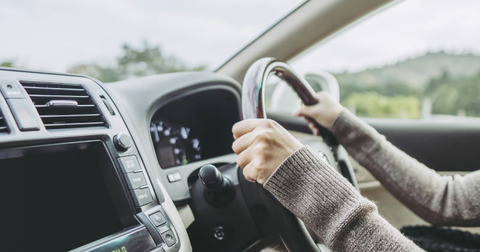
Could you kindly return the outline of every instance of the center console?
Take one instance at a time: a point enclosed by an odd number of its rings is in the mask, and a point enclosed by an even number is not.
[[[181,244],[180,237],[165,207],[165,198],[157,182],[151,179],[126,125],[112,101],[102,87],[88,78],[77,76],[35,73],[0,69],[0,119],[4,124],[0,133],[0,243],[3,251],[113,251],[117,252],[138,251],[178,251]]]

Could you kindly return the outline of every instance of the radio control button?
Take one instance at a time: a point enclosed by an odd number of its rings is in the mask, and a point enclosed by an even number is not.
[[[169,230],[161,234],[162,237],[166,243],[168,247],[169,247],[173,246],[176,242],[176,239],[172,230]]]
[[[144,175],[143,171],[140,172],[130,173],[125,174],[127,178],[127,179],[130,189],[136,189],[141,187],[142,186],[147,185],[147,182]]]
[[[135,155],[131,155],[133,156],[127,156],[118,158],[120,165],[124,173],[132,172],[136,170],[141,170],[141,168],[137,158]]]
[[[155,226],[159,226],[165,223],[166,221],[166,220],[162,213],[161,212],[157,212],[155,213],[150,215],[150,218],[155,225]]]
[[[136,205],[140,207],[150,203],[154,201],[153,200],[152,196],[148,187],[144,189],[136,189],[132,191],[133,193],[134,198],[136,202]]]

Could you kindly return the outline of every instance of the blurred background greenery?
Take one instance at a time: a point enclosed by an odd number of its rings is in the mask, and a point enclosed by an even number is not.
[[[400,61],[394,64],[352,72],[341,72],[333,73],[339,81],[341,98],[341,103],[359,116],[364,117],[415,119],[432,117],[433,115],[467,116],[476,117],[480,116],[480,56],[473,54],[454,54],[438,51]],[[110,64],[101,64],[93,62],[76,64],[68,68],[67,72],[71,73],[88,75],[103,82],[111,82],[156,74],[187,71],[202,71],[208,67],[204,65],[200,65],[191,67],[178,58],[163,51],[160,47],[144,41],[141,47],[136,48],[128,44],[122,46],[121,54]],[[11,60],[0,62],[1,67],[24,67]]]
[[[346,72],[334,73],[339,82],[342,103],[360,116],[367,117],[414,118],[427,117],[432,114],[480,117],[480,56],[473,54],[451,54],[440,51],[427,53],[421,56],[400,61],[392,65],[386,65],[381,67],[368,69],[358,72]]]

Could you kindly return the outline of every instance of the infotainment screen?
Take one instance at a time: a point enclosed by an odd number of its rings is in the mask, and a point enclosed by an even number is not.
[[[0,247],[2,251],[67,251],[122,230],[123,228],[106,184],[104,163],[98,161],[108,159],[107,151],[102,142],[68,145],[55,145],[24,149],[4,151],[0,151]]]

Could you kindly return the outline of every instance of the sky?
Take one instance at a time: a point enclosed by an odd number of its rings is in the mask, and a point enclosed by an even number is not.
[[[333,72],[346,71],[359,71],[366,68],[379,67],[387,64],[391,64],[408,58],[421,56],[427,52],[445,51],[456,54],[463,53],[471,53],[480,54],[480,16],[478,12],[480,8],[480,1],[466,0],[405,0],[393,4],[374,12],[320,43],[293,60],[292,65],[296,68],[321,69]]]
[[[189,0],[170,1],[146,0],[17,0],[3,2],[0,11],[0,35],[0,61],[13,60],[24,67],[41,70],[64,71],[76,64],[98,62],[110,65],[119,55],[124,42],[139,47],[145,39],[152,45],[159,45],[166,54],[176,56],[191,66],[204,65],[214,69],[303,1],[297,0],[205,0],[201,1]],[[480,53],[480,15],[476,14],[480,7],[480,1],[464,0],[407,0],[378,11],[359,21],[299,56],[291,62],[296,68],[314,68],[332,71],[356,71],[369,67],[379,66],[432,51],[445,50],[456,53],[471,52]]]
[[[75,64],[92,62],[111,63],[119,55],[122,43],[139,46],[146,40],[153,45],[159,45],[166,54],[175,56],[192,66],[205,64],[213,69],[224,61],[301,3],[299,0],[266,0],[262,1],[250,0],[205,0],[201,1],[191,0],[167,1],[147,0],[16,0],[14,1],[4,1],[0,10],[0,35],[0,61],[13,60],[29,68],[62,71]]]

